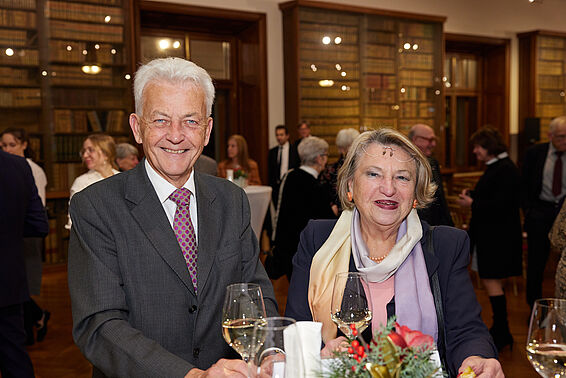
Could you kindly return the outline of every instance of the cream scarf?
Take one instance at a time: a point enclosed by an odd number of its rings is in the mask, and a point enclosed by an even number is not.
[[[325,343],[330,340],[336,338],[337,328],[330,318],[333,287],[336,274],[349,271],[349,264],[352,247],[351,229],[354,219],[354,210],[344,210],[327,240],[316,253],[313,258],[310,271],[310,277],[308,293],[308,299],[310,308],[314,321],[322,322],[322,338]],[[422,237],[422,228],[416,210],[413,209],[407,218],[407,232],[397,242],[391,251],[387,259],[380,264],[367,268],[369,281],[382,282],[394,274]],[[360,244],[358,240],[356,248],[363,265],[368,266],[371,261],[367,256],[367,251],[360,251]],[[363,264],[364,257],[368,260],[368,264]],[[362,270],[360,264],[356,261],[357,268]]]

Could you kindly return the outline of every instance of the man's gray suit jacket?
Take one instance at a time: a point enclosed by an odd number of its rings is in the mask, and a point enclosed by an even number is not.
[[[70,207],[73,226],[71,230],[68,265],[68,275],[73,317],[73,337],[82,352],[94,366],[94,376],[139,377],[182,377],[193,367],[205,369],[221,358],[235,355],[221,335],[222,309],[226,285],[239,282],[253,282],[261,284],[268,316],[277,315],[277,307],[272,286],[258,257],[259,245],[250,224],[250,211],[247,197],[241,189],[226,180],[194,172],[198,214],[198,237],[197,296],[192,285],[186,264],[169,221],[145,170],[144,161],[135,168],[94,184],[73,196]]]

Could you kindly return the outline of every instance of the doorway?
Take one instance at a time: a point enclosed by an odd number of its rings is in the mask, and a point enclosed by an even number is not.
[[[469,142],[471,135],[480,128],[488,125],[499,130],[509,146],[509,54],[510,40],[504,39],[471,36],[446,33],[445,38],[445,56],[443,81],[445,86],[445,108],[446,113],[444,129],[441,135],[444,139],[444,147],[443,156],[439,157],[444,167],[456,172],[463,172],[481,169],[472,151],[473,147]]]

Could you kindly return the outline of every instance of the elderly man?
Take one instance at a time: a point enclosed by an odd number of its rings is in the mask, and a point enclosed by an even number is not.
[[[428,159],[432,169],[432,180],[437,186],[437,190],[434,196],[434,201],[429,207],[417,210],[420,219],[424,220],[431,225],[445,225],[454,226],[446,201],[443,186],[443,184],[438,161],[432,157],[437,140],[434,130],[430,126],[423,124],[415,124],[410,130],[408,137],[421,151]]]
[[[138,151],[136,147],[128,143],[121,143],[116,145],[116,162],[121,171],[126,171],[134,168],[139,162],[138,155]]]
[[[222,359],[236,355],[222,338],[222,309],[226,285],[239,282],[252,282],[261,285],[268,317],[278,313],[272,287],[258,258],[259,245],[250,224],[250,210],[246,194],[231,182],[194,171],[193,166],[209,140],[213,122],[210,116],[215,89],[207,72],[193,63],[179,58],[155,59],[138,69],[134,84],[136,113],[130,115],[129,121],[136,141],[143,145],[146,158],[134,169],[95,184],[75,195],[71,202],[70,211],[73,222],[70,241],[68,271],[73,314],[73,337],[83,353],[94,364],[94,376],[133,377],[164,377],[247,376],[247,367],[243,361]]]
[[[550,251],[550,243],[548,234],[564,200],[566,193],[566,158],[564,153],[566,149],[566,115],[553,119],[550,124],[548,135],[550,142],[538,144],[528,149],[525,154],[522,171],[522,204],[525,216],[524,229],[528,235],[528,254],[526,295],[528,304],[532,307],[536,299],[542,297],[542,287],[543,275]]]

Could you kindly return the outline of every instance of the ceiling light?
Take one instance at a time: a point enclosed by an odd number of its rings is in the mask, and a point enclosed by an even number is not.
[[[334,85],[334,81],[332,80],[320,80],[319,83],[320,86],[323,87],[330,87]]]
[[[340,44],[342,42],[342,38],[338,36],[338,37],[335,38],[334,41],[335,44]]]
[[[330,44],[331,40],[332,39],[328,36],[324,36],[322,39],[322,43],[326,45]]]

